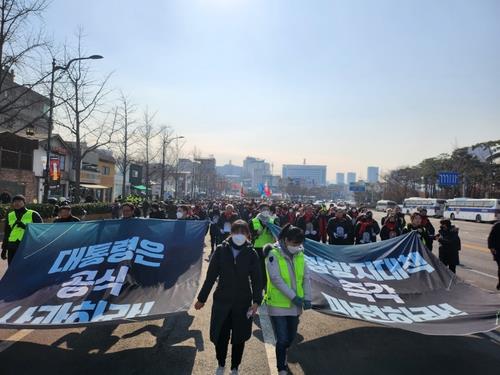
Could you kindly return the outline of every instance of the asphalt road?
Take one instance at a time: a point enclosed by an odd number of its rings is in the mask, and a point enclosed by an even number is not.
[[[200,311],[191,310],[156,321],[75,329],[32,330],[0,330],[0,374],[209,374],[214,373],[216,366],[214,346],[209,340],[210,302]],[[347,319],[328,316],[312,311],[306,311],[301,318],[298,340],[289,352],[289,364],[293,374],[482,374],[500,374],[500,341],[496,341],[496,336],[479,335],[459,337],[426,336],[405,331]],[[486,238],[490,228],[489,224],[457,222],[462,240],[461,265],[457,271],[459,276],[479,287],[493,291],[496,284],[496,267],[486,246]],[[247,342],[240,374],[275,374],[272,330],[267,317],[263,314],[254,322],[252,339]],[[0,276],[5,272],[5,261],[0,264]],[[208,263],[203,261],[203,275]]]

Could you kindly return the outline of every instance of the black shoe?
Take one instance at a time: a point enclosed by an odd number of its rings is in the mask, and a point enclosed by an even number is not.
[[[500,291],[500,282],[499,282],[496,287],[496,289]]]

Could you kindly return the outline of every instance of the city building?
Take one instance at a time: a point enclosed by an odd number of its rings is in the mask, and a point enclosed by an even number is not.
[[[0,106],[2,110],[0,113],[0,131],[6,131],[20,135],[47,134],[48,130],[48,119],[49,99],[26,86],[17,84],[14,80],[15,76],[13,70],[7,73],[3,71],[1,79],[2,93],[0,100]]]
[[[370,165],[367,169],[367,182],[370,183],[377,183],[379,180],[379,167],[371,166]]]
[[[217,166],[216,169],[218,175],[226,177],[228,176],[237,177],[241,178],[243,174],[243,167],[241,166],[233,165],[230,160],[229,164],[226,164],[222,166]]]
[[[340,185],[344,185],[345,183],[345,174],[343,173],[337,172],[336,175],[336,184]]]
[[[271,175],[270,164],[263,159],[259,159],[254,157],[247,156],[243,163],[243,171],[242,180],[245,189],[257,191],[260,185],[265,183],[264,176]]]
[[[111,151],[100,149],[96,150],[98,157],[98,168],[100,172],[100,185],[105,186],[107,189],[102,189],[101,198],[100,200],[104,202],[111,202],[113,199],[113,191],[115,183],[116,163]]]
[[[38,200],[37,187],[38,186],[35,174],[33,171],[33,160],[34,150],[38,149],[39,145],[37,140],[27,138],[8,132],[2,132],[0,135],[0,201],[8,203],[15,194],[23,194],[26,198],[27,202],[33,202]]]
[[[326,186],[326,177],[327,167],[324,165],[293,165],[285,164],[282,168],[282,175],[283,179],[287,179],[296,180],[300,181],[300,185],[307,187]]]
[[[213,197],[216,192],[216,159],[213,157],[209,157],[207,158],[196,158],[195,161],[199,163],[198,167],[195,172],[194,181],[197,188],[198,193],[204,195],[208,197]]]
[[[354,172],[348,172],[347,175],[347,184],[353,183],[356,182],[356,173]]]

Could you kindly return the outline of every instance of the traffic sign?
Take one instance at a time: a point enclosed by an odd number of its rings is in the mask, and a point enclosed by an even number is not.
[[[455,186],[459,184],[459,173],[457,172],[440,172],[439,175],[439,185],[442,186]]]
[[[359,183],[351,182],[349,185],[349,191],[352,192],[365,192],[366,190],[365,184],[363,183]]]

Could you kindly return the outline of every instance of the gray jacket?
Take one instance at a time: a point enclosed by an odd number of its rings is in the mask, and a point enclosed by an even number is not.
[[[287,262],[289,274],[291,279],[291,288],[287,285],[281,276],[278,262],[272,255],[268,255],[265,260],[270,280],[281,292],[291,300],[297,295],[296,290],[295,274],[293,264],[293,255],[286,250],[282,249],[282,245],[278,242],[272,246],[273,248],[277,248],[284,257]],[[291,308],[283,308],[271,306],[268,306],[268,312],[270,316],[299,316],[302,312],[302,307],[298,307],[292,304]],[[311,301],[312,297],[310,278],[310,271],[305,263],[303,287],[304,291],[304,300]]]

